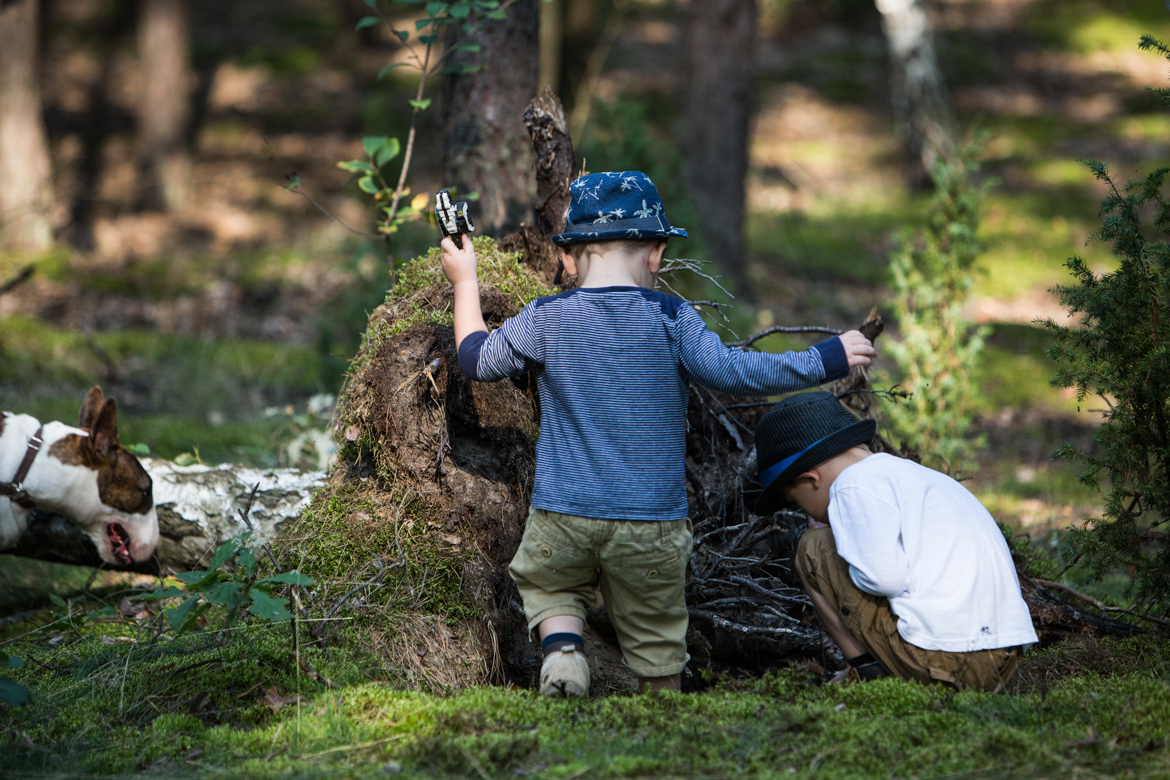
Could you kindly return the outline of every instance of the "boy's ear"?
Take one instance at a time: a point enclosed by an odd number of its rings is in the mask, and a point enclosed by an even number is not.
[[[818,489],[821,481],[821,476],[818,470],[813,468],[797,476],[792,482],[793,486],[795,486],[803,481],[807,480],[811,485],[814,490]]]
[[[565,274],[569,276],[574,276],[578,274],[578,268],[575,255],[567,247],[561,246],[559,248],[563,265],[565,270]]]
[[[657,274],[661,266],[667,244],[667,242],[663,241],[656,244],[650,251],[647,263],[648,269],[651,274]]]

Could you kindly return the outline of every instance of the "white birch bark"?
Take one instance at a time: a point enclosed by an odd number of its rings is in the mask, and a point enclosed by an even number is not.
[[[927,16],[922,0],[876,0],[890,54],[892,98],[898,132],[910,157],[911,179],[919,183],[928,181],[930,171],[938,158],[948,159],[954,155],[957,132],[957,124],[950,109],[942,76],[938,63]]]
[[[159,520],[160,540],[156,555],[156,564],[132,567],[136,570],[186,571],[201,568],[221,542],[250,529],[239,516],[254,485],[259,486],[248,515],[255,532],[253,544],[268,542],[275,538],[284,522],[299,516],[309,502],[314,491],[325,484],[327,474],[322,471],[304,472],[294,469],[255,469],[225,464],[213,467],[202,465],[180,467],[169,461],[142,458],[142,463],[152,477],[154,497]],[[36,511],[16,547],[4,552],[38,559],[89,566],[103,565],[89,539],[63,516]]]

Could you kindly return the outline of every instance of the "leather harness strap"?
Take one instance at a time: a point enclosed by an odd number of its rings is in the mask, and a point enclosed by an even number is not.
[[[29,509],[34,508],[35,504],[23,491],[23,482],[27,475],[36,456],[43,444],[43,426],[41,426],[29,440],[25,455],[14,477],[12,482],[0,482],[0,496],[5,496],[22,507]]]

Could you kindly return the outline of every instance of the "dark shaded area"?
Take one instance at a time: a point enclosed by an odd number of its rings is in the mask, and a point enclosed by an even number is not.
[[[160,572],[157,560],[129,565],[111,566],[103,561],[92,541],[69,520],[58,514],[35,509],[30,518],[27,530],[21,537],[16,547],[4,551],[4,553],[58,563],[156,575]]]

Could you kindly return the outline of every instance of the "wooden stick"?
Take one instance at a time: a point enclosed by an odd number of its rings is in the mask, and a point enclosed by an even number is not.
[[[1139,619],[1170,627],[1170,622],[1134,611],[1132,608],[1116,607],[1111,607],[1092,597],[1063,584],[1043,579],[1033,578],[1033,582],[1040,586],[1064,592],[1095,607],[1103,613],[1110,613],[1127,614]]]
[[[820,333],[830,335],[841,335],[845,331],[825,326],[773,326],[757,333],[742,341],[726,343],[726,346],[746,348],[755,342],[767,336],[779,333]]]

